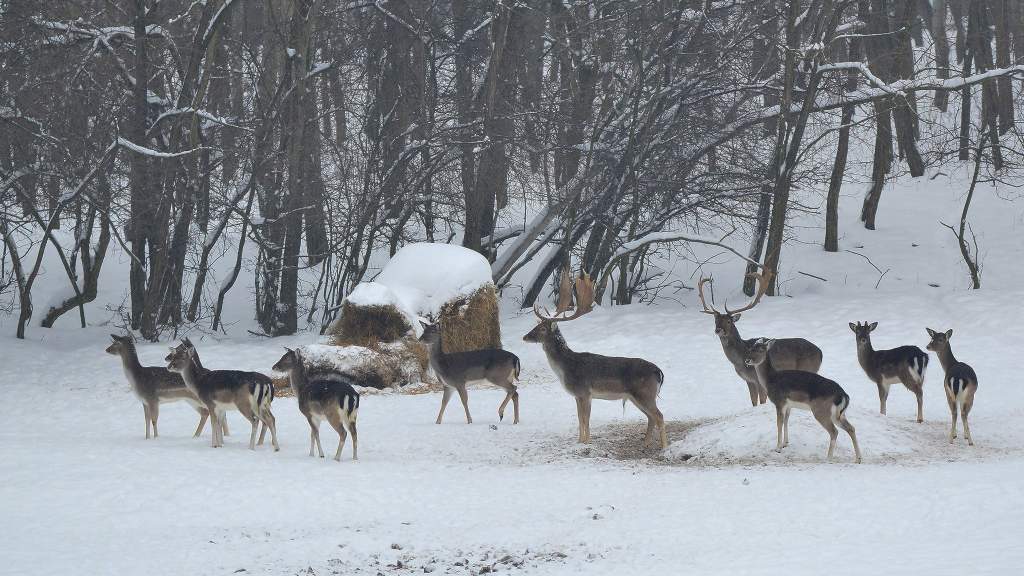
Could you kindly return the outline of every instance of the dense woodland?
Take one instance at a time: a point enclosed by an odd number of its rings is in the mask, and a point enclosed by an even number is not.
[[[488,256],[499,289],[523,268],[536,271],[516,278],[526,307],[551,287],[562,266],[598,276],[597,301],[623,303],[655,297],[660,272],[652,262],[660,250],[684,251],[691,242],[718,242],[756,266],[778,269],[791,216],[801,210],[825,210],[824,250],[839,251],[838,199],[845,186],[864,190],[862,225],[873,229],[887,183],[947,163],[962,163],[973,172],[972,183],[1011,179],[1022,163],[1020,79],[1024,77],[1024,5],[1016,0],[403,0],[358,1],[284,0],[0,0],[0,306],[17,318],[17,336],[69,314],[86,321],[83,305],[95,299],[105,258],[116,246],[131,258],[123,317],[148,340],[188,323],[218,329],[226,296],[244,274],[253,275],[251,300],[261,332],[275,336],[329,323],[350,288],[374,274],[372,256],[415,241],[459,242]],[[55,257],[66,275],[67,298],[44,308],[31,299],[43,260]],[[975,287],[980,287],[967,193],[963,220],[952,225]],[[797,189],[821,190],[822,208],[798,201]]]

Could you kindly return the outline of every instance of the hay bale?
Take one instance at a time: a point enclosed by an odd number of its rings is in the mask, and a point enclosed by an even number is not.
[[[501,340],[497,294],[493,284],[488,283],[468,296],[463,296],[450,300],[442,305],[437,319],[440,323],[443,351],[449,353],[476,350],[487,348],[501,348]]]
[[[496,290],[491,280],[489,263],[480,254],[462,247],[444,244],[411,244],[401,249],[373,281],[361,283],[352,290],[341,307],[339,316],[326,331],[330,343],[337,346],[359,347],[375,354],[360,361],[359,376],[389,386],[429,381],[427,348],[416,339],[420,331],[419,318],[433,318],[440,323],[445,353],[501,347],[498,300]]]
[[[334,345],[343,346],[353,345],[370,348],[374,348],[380,343],[394,342],[410,332],[412,327],[405,314],[392,304],[383,304],[359,305],[346,300],[341,308],[339,317],[331,324],[326,332]]]
[[[425,348],[418,341],[407,339],[388,344],[379,344],[374,348],[355,346],[313,345],[303,346],[299,348],[304,360],[307,376],[311,379],[338,374],[343,374],[358,382],[361,387],[381,389],[401,387],[422,382],[431,383],[432,379],[428,372],[428,364]]]

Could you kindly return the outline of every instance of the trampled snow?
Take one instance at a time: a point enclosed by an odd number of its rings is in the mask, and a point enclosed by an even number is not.
[[[290,397],[274,401],[282,450],[247,450],[247,425],[233,412],[225,448],[209,448],[209,429],[200,440],[190,437],[198,416],[185,404],[162,405],[158,440],[145,440],[142,411],[125,381],[119,360],[102,352],[109,331],[100,308],[117,297],[89,306],[90,328],[77,330],[75,317],[50,331],[33,326],[26,341],[14,340],[12,320],[0,326],[0,464],[0,572],[23,575],[80,574],[479,574],[493,571],[527,575],[584,574],[1013,574],[1024,561],[1019,524],[1024,502],[1024,402],[1014,333],[1021,320],[1024,205],[1000,200],[991,188],[979,189],[972,212],[985,266],[982,291],[971,291],[952,235],[937,222],[959,218],[960,181],[922,180],[885,191],[876,232],[864,231],[856,222],[859,193],[843,199],[841,247],[868,256],[884,275],[858,254],[820,252],[821,232],[813,218],[795,229],[779,272],[785,297],[767,298],[737,324],[742,336],[807,337],[824,350],[823,374],[839,382],[852,398],[848,414],[864,453],[864,464],[855,465],[849,439],[841,433],[835,462],[826,461],[827,435],[807,412],[793,412],[789,448],[776,453],[773,407],[752,407],[691,289],[652,305],[602,308],[562,327],[569,346],[578,350],[648,358],[666,373],[659,404],[666,417],[671,446],[664,452],[640,446],[645,422],[635,408],[616,402],[594,402],[591,445],[576,444],[576,407],[547,365],[540,347],[520,340],[536,320],[516,310],[507,294],[502,313],[503,343],[522,360],[521,425],[497,421],[501,390],[472,388],[468,397],[475,423],[467,426],[455,399],[442,425],[434,425],[441,394],[364,394],[359,415],[360,460],[353,463],[348,445],[341,463],[308,457],[309,428]],[[946,442],[950,415],[942,391],[940,365],[933,354],[925,382],[925,423],[916,424],[913,394],[894,384],[885,417],[878,413],[877,391],[858,366],[848,321],[876,320],[875,348],[927,343],[925,328],[954,329],[953,352],[976,369],[980,384],[970,422],[976,446]],[[269,371],[283,348],[314,343],[315,333],[273,339],[255,338],[235,327],[230,337],[193,337],[207,367]],[[719,299],[743,300],[737,287],[743,266],[736,257],[712,258]],[[161,364],[167,343],[139,345],[143,364]],[[458,273],[413,257],[438,283]],[[325,451],[333,452],[337,436],[325,425],[321,431]],[[690,287],[692,269],[681,264],[677,275]],[[704,260],[721,251],[713,247],[694,247]],[[52,291],[63,290],[61,275],[51,274]],[[464,285],[454,281],[435,292],[448,294]],[[435,301],[425,279],[423,301]]]

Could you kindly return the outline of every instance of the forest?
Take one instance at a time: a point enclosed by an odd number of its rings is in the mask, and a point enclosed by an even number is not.
[[[17,318],[16,335],[50,327],[67,314],[86,326],[85,305],[96,298],[106,257],[116,248],[126,254],[124,303],[113,312],[146,339],[155,340],[189,324],[219,330],[224,306],[249,302],[261,334],[276,336],[327,326],[352,288],[375,275],[381,256],[416,241],[457,243],[486,255],[498,290],[514,288],[523,308],[552,291],[564,266],[597,277],[596,301],[608,305],[656,299],[665,285],[657,259],[668,250],[686,257],[694,243],[721,247],[748,261],[748,271],[780,269],[794,214],[824,211],[823,251],[840,251],[839,194],[863,194],[859,224],[873,230],[889,183],[964,162],[973,174],[960,221],[951,223],[972,287],[981,287],[978,245],[968,210],[977,183],[1013,183],[1022,167],[1020,78],[1024,76],[1024,6],[1016,0],[396,0],[333,2],[316,0],[0,0],[0,308]],[[32,300],[44,261],[57,257],[65,296],[49,303]],[[252,293],[228,297],[243,276],[251,277]],[[806,203],[794,190],[820,190],[821,203]]]

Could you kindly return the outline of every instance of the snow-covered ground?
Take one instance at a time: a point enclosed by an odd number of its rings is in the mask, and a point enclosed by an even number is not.
[[[142,411],[130,392],[117,359],[103,353],[108,327],[32,329],[29,341],[11,339],[12,323],[0,326],[0,572],[14,574],[479,574],[491,571],[525,574],[757,573],[762,574],[1010,574],[1024,562],[1020,539],[1024,489],[1024,385],[1016,368],[1024,275],[1024,207],[980,192],[972,213],[985,254],[985,290],[970,292],[951,234],[936,222],[958,218],[960,193],[947,181],[923,181],[886,192],[875,233],[855,228],[856,198],[844,199],[843,247],[862,252],[887,273],[883,278],[857,254],[819,252],[820,231],[810,219],[785,254],[781,275],[788,298],[769,298],[738,323],[742,335],[805,336],[824,349],[822,373],[840,382],[853,399],[848,414],[858,433],[865,463],[854,466],[849,439],[841,434],[836,461],[826,462],[827,436],[806,412],[793,413],[790,447],[776,454],[773,408],[750,408],[747,391],[726,361],[712,327],[689,290],[655,305],[602,309],[562,327],[569,344],[577,350],[648,357],[667,374],[660,401],[672,445],[664,452],[640,447],[644,423],[636,409],[613,402],[595,402],[591,446],[577,445],[574,402],[558,385],[538,346],[520,341],[536,320],[507,306],[503,314],[503,341],[522,358],[522,424],[498,423],[499,390],[470,390],[474,424],[467,426],[455,401],[441,426],[433,424],[441,395],[366,394],[359,414],[360,460],[353,463],[349,446],[340,462],[308,458],[308,428],[290,397],[274,401],[282,450],[246,450],[247,431],[236,413],[224,449],[210,449],[208,437],[192,439],[196,413],[182,403],[161,408],[160,439],[145,441]],[[981,383],[971,418],[975,447],[945,442],[950,419],[934,354],[926,382],[925,423],[915,424],[913,395],[894,385],[885,418],[879,415],[877,393],[857,364],[849,321],[878,320],[874,346],[926,345],[925,327],[954,330],[953,352],[976,369]],[[268,371],[284,347],[313,342],[313,334],[271,340],[252,338],[239,334],[196,342],[206,366]],[[735,286],[741,266],[723,257],[716,270],[721,299]],[[165,343],[139,346],[144,364],[159,364],[167,350]],[[336,437],[324,427],[325,452],[333,452]],[[825,283],[797,274],[798,270],[829,279]]]

